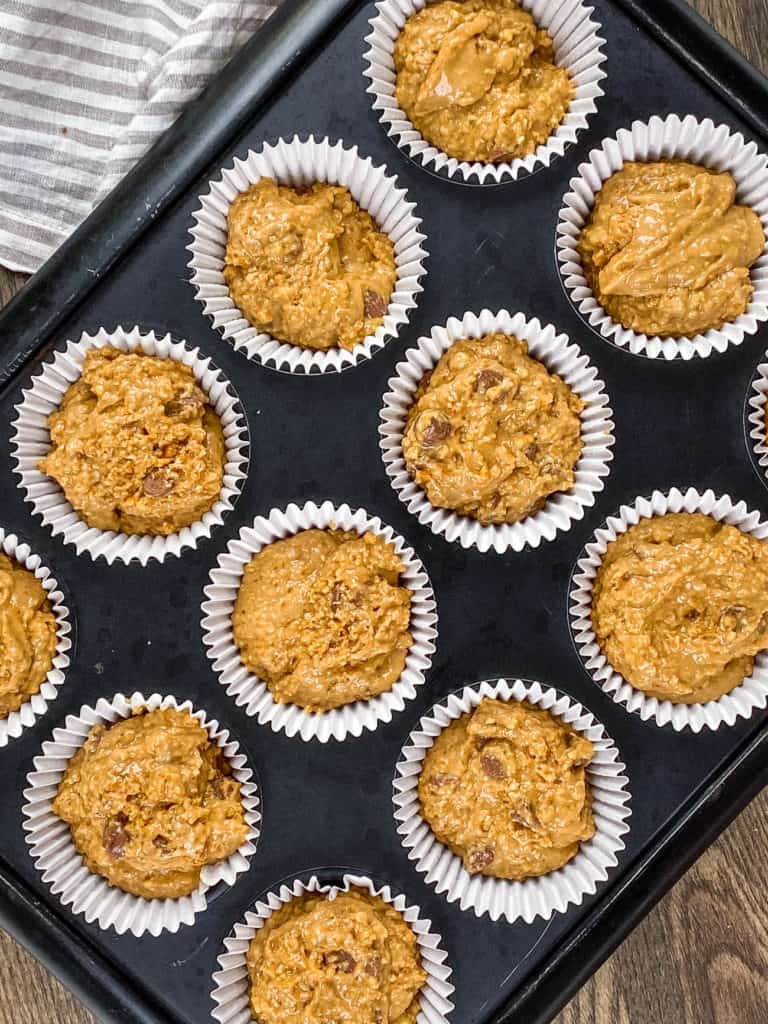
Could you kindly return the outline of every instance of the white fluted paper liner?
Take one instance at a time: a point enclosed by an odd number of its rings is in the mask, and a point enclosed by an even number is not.
[[[42,584],[56,620],[57,643],[51,667],[39,690],[17,709],[5,717],[0,717],[0,748],[6,746],[10,740],[19,736],[25,727],[30,726],[47,711],[49,702],[54,701],[65,678],[65,673],[70,663],[71,637],[71,624],[63,593],[48,567],[43,564],[39,555],[33,553],[29,545],[23,542],[14,533],[8,533],[0,527],[0,551],[34,574]]]
[[[600,82],[607,76],[602,66],[606,59],[600,24],[591,17],[595,9],[578,0],[520,0],[520,4],[542,28],[546,28],[553,38],[556,63],[568,69],[575,87],[575,95],[561,123],[547,141],[526,157],[507,162],[491,163],[460,161],[429,143],[416,129],[398,104],[395,94],[396,78],[394,63],[395,44],[407,19],[425,6],[430,0],[382,0],[376,4],[377,14],[370,20],[371,32],[365,39],[369,47],[364,56],[366,64],[364,74],[370,83],[366,91],[374,97],[373,106],[391,139],[412,158],[427,168],[467,182],[474,178],[481,184],[494,184],[517,179],[549,165],[577,140],[578,134],[586,128],[590,117],[597,109],[595,101],[605,93]]]
[[[250,943],[272,914],[282,906],[308,893],[327,893],[330,899],[353,888],[360,888],[382,899],[400,913],[414,932],[427,978],[420,992],[420,1010],[416,1024],[446,1024],[453,1009],[451,998],[455,988],[450,980],[452,972],[447,960],[447,954],[441,947],[441,936],[433,931],[430,920],[422,918],[419,907],[408,903],[403,895],[393,893],[389,886],[377,886],[369,877],[344,874],[340,886],[324,884],[314,875],[305,882],[297,879],[260,899],[224,941],[225,952],[218,957],[219,970],[213,976],[214,988],[211,995],[216,1005],[212,1015],[219,1024],[247,1024],[252,1021],[247,957]]]
[[[136,938],[148,933],[154,937],[165,931],[176,933],[182,924],[190,924],[207,907],[206,892],[220,882],[232,886],[239,875],[247,870],[260,833],[260,800],[253,774],[237,744],[215,719],[208,719],[204,711],[194,709],[190,701],[179,702],[173,697],[155,693],[147,697],[137,692],[128,697],[118,694],[109,701],[101,697],[94,707],[83,706],[78,715],[67,715],[64,728],[55,728],[52,739],[43,743],[42,754],[33,759],[34,769],[27,777],[23,809],[25,838],[36,867],[53,894],[75,914],[83,914],[88,923],[96,922],[102,929],[114,928],[118,935],[130,931]],[[232,778],[241,784],[240,794],[249,835],[231,857],[202,868],[200,886],[190,895],[176,899],[146,899],[124,892],[87,868],[72,841],[69,825],[53,813],[51,806],[70,759],[80,749],[93,725],[114,723],[142,710],[152,711],[167,708],[188,711],[208,733],[211,740],[221,748],[232,769]]]
[[[195,547],[201,539],[207,538],[233,506],[239,494],[248,469],[248,436],[244,418],[237,398],[225,377],[198,349],[172,339],[169,333],[160,338],[152,331],[144,334],[137,326],[128,330],[118,327],[111,333],[102,328],[93,336],[83,333],[78,341],[71,341],[48,362],[44,363],[17,407],[11,441],[15,470],[26,499],[52,533],[75,546],[78,554],[86,553],[95,560],[101,556],[110,564],[117,560],[127,563],[136,560],[145,566],[152,558],[162,562],[167,556],[178,556],[186,548]],[[176,360],[190,367],[199,386],[207,395],[211,406],[220,418],[224,437],[225,461],[222,488],[218,499],[200,520],[168,536],[132,535],[89,527],[70,504],[58,482],[37,469],[38,462],[50,451],[51,443],[47,419],[60,405],[65,392],[80,377],[87,351],[109,345],[125,352],[140,350],[149,355]]]
[[[710,118],[699,121],[691,115],[682,117],[674,114],[664,118],[654,116],[647,122],[636,121],[592,151],[571,180],[559,215],[556,243],[558,262],[566,291],[571,301],[587,321],[602,337],[635,354],[653,358],[688,360],[724,352],[728,346],[741,344],[746,336],[756,333],[759,323],[768,320],[768,244],[751,270],[754,294],[746,312],[734,321],[691,338],[662,338],[634,332],[614,321],[596,299],[585,277],[578,248],[579,239],[603,184],[628,161],[651,162],[670,159],[693,162],[721,172],[728,171],[737,183],[737,203],[751,207],[761,219],[764,228],[768,233],[768,159],[753,142],[746,142],[742,134],[732,131],[725,125],[716,126]]]
[[[762,651],[755,659],[753,673],[728,694],[703,704],[680,704],[650,696],[635,688],[614,669],[600,647],[592,626],[592,599],[593,585],[609,543],[643,519],[678,512],[706,514],[718,521],[727,523],[760,540],[768,538],[768,522],[761,520],[758,512],[749,510],[743,501],[736,502],[728,495],[716,496],[710,488],[702,493],[691,487],[684,491],[674,488],[666,493],[654,491],[650,498],[640,497],[631,505],[624,505],[595,533],[594,538],[586,547],[574,570],[570,598],[570,623],[575,644],[587,670],[598,685],[617,702],[646,721],[651,720],[660,726],[670,725],[679,732],[690,728],[695,734],[706,728],[714,730],[724,724],[731,725],[739,718],[749,718],[756,708],[764,709],[768,701],[768,653]]]
[[[755,458],[764,481],[768,478],[768,439],[766,429],[766,401],[768,394],[768,360],[768,351],[763,356],[763,361],[758,366],[751,384],[747,407],[748,429]]]
[[[543,540],[550,540],[584,516],[586,509],[593,506],[609,472],[615,438],[613,416],[605,386],[587,357],[565,334],[558,334],[554,327],[504,310],[494,313],[485,309],[479,315],[468,311],[461,320],[452,317],[445,326],[434,327],[429,336],[420,338],[416,346],[408,350],[389,381],[380,416],[380,446],[386,471],[399,498],[422,523],[451,542],[458,541],[465,549],[475,545],[482,553],[492,549],[499,553],[509,550],[520,552],[525,546],[538,547]],[[513,335],[527,342],[530,355],[544,364],[550,372],[557,373],[586,404],[581,416],[582,452],[575,469],[575,482],[570,491],[554,493],[540,511],[518,522],[510,524],[482,524],[474,518],[431,505],[425,493],[408,472],[403,455],[402,442],[407,415],[424,374],[432,369],[454,342],[463,338],[479,338],[495,332]]]
[[[437,614],[434,593],[425,569],[412,548],[388,526],[362,509],[353,510],[346,504],[336,507],[328,500],[318,506],[311,501],[300,507],[292,503],[284,510],[274,510],[266,517],[257,517],[251,526],[243,527],[219,557],[204,591],[202,630],[208,656],[226,691],[248,715],[256,715],[260,724],[269,724],[275,733],[283,729],[289,736],[299,735],[304,741],[316,739],[323,743],[361,734],[391,720],[416,693],[430,667],[437,637]],[[232,614],[245,569],[255,554],[272,542],[312,528],[354,531],[361,535],[370,532],[382,537],[392,545],[405,566],[398,583],[411,591],[410,632],[413,638],[402,674],[389,690],[369,700],[362,700],[323,712],[311,713],[294,704],[275,702],[265,682],[250,672],[243,664],[233,636]]]
[[[424,716],[407,740],[397,766],[393,794],[397,830],[416,868],[450,902],[458,902],[462,910],[472,910],[478,918],[486,914],[493,920],[533,922],[538,916],[546,920],[596,892],[598,884],[605,881],[625,847],[623,837],[629,830],[630,805],[624,766],[617,749],[603,727],[585,707],[555,690],[535,682],[500,679],[476,684],[454,693]],[[587,769],[596,829],[595,836],[581,846],[575,857],[560,869],[540,877],[517,882],[468,873],[458,856],[438,840],[422,815],[417,788],[427,752],[444,728],[479,705],[484,698],[512,701],[526,701],[549,711],[594,743],[594,757]]]
[[[190,254],[191,281],[204,311],[224,337],[249,358],[279,370],[308,373],[341,371],[369,358],[406,324],[422,287],[425,234],[420,231],[421,221],[405,189],[397,187],[397,178],[387,174],[386,167],[374,165],[370,158],[360,156],[356,146],[348,148],[340,141],[332,144],[328,138],[303,140],[296,136],[249,152],[245,159],[236,158],[232,167],[223,170],[219,178],[209,182],[209,192],[199,197],[201,206],[193,213],[192,242],[187,248]],[[236,196],[264,177],[271,177],[280,185],[301,186],[319,182],[346,186],[359,205],[368,212],[392,241],[398,277],[381,327],[350,350],[337,347],[324,352],[282,342],[252,326],[235,304],[223,276],[228,231],[227,220],[229,208]]]

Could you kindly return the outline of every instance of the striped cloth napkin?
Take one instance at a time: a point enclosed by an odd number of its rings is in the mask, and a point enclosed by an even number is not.
[[[276,4],[241,0],[0,0],[0,264],[17,271],[33,272],[89,213],[212,77],[224,65],[273,11]]]

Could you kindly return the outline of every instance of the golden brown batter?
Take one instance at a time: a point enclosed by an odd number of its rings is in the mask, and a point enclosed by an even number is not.
[[[575,92],[567,70],[554,64],[552,38],[513,0],[446,0],[429,4],[408,19],[395,45],[396,101],[425,139],[452,157],[467,161],[500,162],[525,157],[546,141],[563,120]]]
[[[467,872],[514,880],[542,875],[562,867],[577,854],[580,844],[595,834],[586,768],[593,756],[593,743],[544,710],[524,702],[484,699],[474,711],[463,715],[441,732],[427,753],[418,786],[423,815],[438,839],[463,859]]]
[[[659,698],[681,703],[701,703],[718,698],[740,684],[752,671],[755,654],[768,648],[768,545],[730,525],[722,524],[703,514],[672,513],[642,520],[609,545],[593,587],[592,623],[599,643],[609,662],[633,686]]]
[[[513,523],[541,509],[550,495],[574,486],[574,469],[582,450],[580,415],[585,403],[557,376],[527,354],[527,343],[498,332],[479,339],[465,339],[454,342],[420,386],[409,412],[403,439],[403,453],[409,471],[434,506],[448,508],[486,523]]]
[[[229,211],[224,277],[236,305],[252,325],[284,342],[322,351],[336,347],[351,349],[382,325],[397,277],[393,243],[345,187],[316,183],[304,189],[277,185],[271,178],[263,178],[235,199]]]
[[[187,895],[199,886],[201,868],[232,855],[246,839],[248,831],[240,798],[240,784],[230,777],[228,763],[203,727],[188,712],[166,709],[137,715],[109,726],[97,725],[91,729],[82,748],[71,759],[52,805],[54,813],[70,824],[73,842],[89,869],[123,891],[145,898],[176,898]]]
[[[60,408],[47,418],[53,446],[38,468],[57,480],[74,509],[90,527],[132,534],[169,535],[200,519],[218,499],[222,485],[225,454],[221,423],[189,367],[175,360],[107,347],[88,351],[80,378],[66,390]]]
[[[375,534],[312,529],[266,546],[247,564],[233,613],[233,635],[245,666],[266,682],[276,702],[296,704],[310,712],[324,711],[359,700],[368,699],[390,689],[402,673],[412,638],[409,632],[411,592],[398,582],[405,567],[391,544]]]
[[[361,890],[352,890],[331,900],[319,893],[296,898],[273,913],[252,940],[247,958],[250,981],[250,999],[253,1016],[260,1024],[415,1024],[419,1011],[419,992],[426,980],[415,935],[400,913],[381,899]]]
[[[0,718],[5,718],[38,692],[52,666],[57,644],[55,617],[43,586],[34,574],[0,551]]]
[[[612,318],[628,329],[654,336],[693,336],[732,321],[745,312],[754,293],[748,268],[761,256],[766,240],[760,219],[749,207],[734,205],[736,188],[733,176],[688,163],[671,161],[656,163],[628,163],[604,183],[578,245],[587,280],[595,296]]]

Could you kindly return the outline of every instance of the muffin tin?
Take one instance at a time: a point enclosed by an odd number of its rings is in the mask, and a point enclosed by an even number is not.
[[[584,548],[609,517],[644,494],[691,486],[742,501],[766,519],[768,495],[763,469],[753,460],[749,397],[768,339],[765,327],[724,352],[688,362],[641,358],[602,339],[572,306],[561,284],[555,252],[556,220],[570,182],[590,151],[634,121],[674,113],[712,119],[768,149],[767,85],[678,1],[595,0],[595,15],[606,43],[604,94],[578,139],[550,166],[501,186],[464,185],[429,172],[390,141],[365,90],[364,55],[374,3],[357,0],[289,0],[192,108],[0,316],[0,526],[30,545],[64,590],[72,624],[70,666],[45,712],[0,750],[4,782],[0,804],[0,919],[106,1021],[141,1024],[203,1024],[211,1019],[213,978],[226,939],[262,897],[299,878],[337,885],[346,873],[365,876],[407,900],[440,938],[451,973],[454,1024],[533,1024],[547,1020],[768,778],[766,712],[696,733],[644,720],[613,701],[586,672],[569,631],[570,579]],[[619,860],[595,894],[546,920],[490,920],[450,902],[418,873],[397,831],[392,789],[405,743],[434,705],[483,680],[520,678],[554,688],[592,714],[616,744],[627,774],[632,811]],[[139,938],[98,927],[64,908],[35,869],[22,827],[23,790],[44,742],[84,705],[136,690],[189,700],[231,734],[253,771],[262,803],[261,833],[247,871],[207,892],[208,908],[177,931]],[[516,552],[478,551],[436,535],[405,507],[390,483],[379,446],[379,414],[398,361],[436,326],[486,308],[537,317],[570,337],[605,382],[615,425],[614,459],[594,504],[552,539]],[[373,356],[341,373],[297,375],[252,363],[216,332],[194,296],[187,248],[200,198],[236,157],[296,134],[341,140],[399,179],[423,224],[426,276],[408,323]],[[241,528],[279,508],[329,500],[377,515],[413,548],[434,587],[439,621],[435,655],[413,699],[370,732],[324,743],[276,732],[245,714],[215,675],[202,640],[201,607],[212,568]],[[10,441],[15,408],[44,361],[82,333],[135,326],[196,346],[232,384],[247,419],[251,447],[248,474],[232,510],[195,547],[159,562],[121,564],[79,555],[34,516],[14,474]]]

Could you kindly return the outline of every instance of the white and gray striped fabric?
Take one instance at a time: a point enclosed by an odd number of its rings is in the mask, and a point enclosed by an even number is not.
[[[180,113],[182,109],[266,19],[277,4],[240,0],[0,0],[0,263],[13,270],[33,272],[71,232]]]

